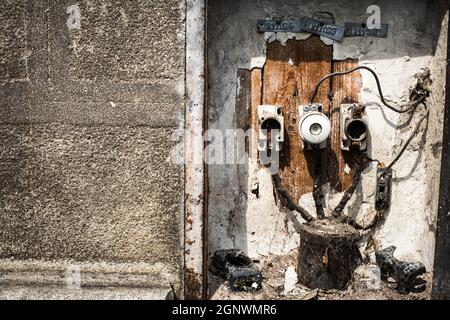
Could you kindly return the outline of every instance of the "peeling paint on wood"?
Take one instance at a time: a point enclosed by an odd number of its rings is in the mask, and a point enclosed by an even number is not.
[[[339,192],[347,189],[352,184],[352,171],[346,172],[347,165],[352,169],[352,165],[347,163],[350,161],[348,152],[343,152],[340,147],[340,105],[344,103],[358,103],[358,94],[361,88],[361,77],[358,71],[345,75],[332,78],[332,104],[330,110],[330,118],[333,129],[330,136],[329,161],[329,178],[331,189]],[[346,60],[333,62],[333,72],[345,71],[358,66],[358,60],[354,59],[348,59]]]
[[[269,43],[267,51],[267,60],[263,73],[263,103],[282,106],[285,117],[285,125],[286,131],[285,142],[280,157],[280,169],[279,173],[284,186],[290,193],[296,202],[303,195],[312,191],[316,159],[314,152],[303,152],[298,127],[298,105],[308,104],[316,82],[331,72],[332,64],[332,47],[324,44],[319,37],[313,36],[303,41],[288,40],[285,46],[278,42]],[[329,99],[330,85],[328,81],[320,89],[317,96],[317,101],[323,103],[325,114],[329,109]],[[322,171],[326,172],[326,153],[322,153]]]
[[[250,105],[251,111],[251,128],[256,131],[257,125],[257,107],[262,104],[262,69],[254,68],[251,72],[251,107]],[[250,151],[249,155],[251,159],[257,160],[258,156],[257,147],[258,142],[256,133],[250,139]]]

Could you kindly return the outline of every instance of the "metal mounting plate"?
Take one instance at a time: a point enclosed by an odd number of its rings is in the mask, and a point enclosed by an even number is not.
[[[368,28],[365,24],[361,23],[346,23],[345,26],[345,31],[344,36],[347,37],[371,37],[386,38],[388,34],[388,24],[381,24],[381,28],[380,29]]]
[[[342,41],[344,34],[345,28],[343,27],[315,19],[306,17],[303,17],[299,20],[283,20],[279,21],[271,20],[258,20],[257,27],[258,25],[259,32],[309,32],[315,34],[338,41]]]
[[[363,23],[345,23],[345,27],[340,26],[315,19],[307,17],[302,17],[298,20],[258,20],[257,24],[259,32],[290,32],[294,33],[307,32],[325,37],[339,42],[343,40],[344,37],[370,37],[387,38],[389,24],[381,24],[381,28],[377,29],[367,27],[367,25]]]

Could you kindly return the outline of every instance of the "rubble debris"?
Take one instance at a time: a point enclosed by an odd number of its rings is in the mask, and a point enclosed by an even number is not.
[[[255,268],[252,260],[248,257],[239,249],[230,249],[228,250],[219,250],[214,253],[211,265],[211,272],[220,277],[227,280],[229,286],[232,291],[244,291],[248,292],[257,291],[261,289],[262,276],[260,271]]]
[[[317,288],[306,293],[298,299],[301,300],[317,300],[318,298],[318,294],[319,290]]]
[[[407,262],[398,260],[394,256],[395,246],[391,246],[383,250],[375,252],[377,264],[378,264],[381,270],[381,280],[387,281],[390,276],[397,282],[397,291],[404,294],[417,291],[424,290],[425,288],[425,284],[423,280],[417,279],[418,276],[426,273],[426,269],[423,263],[419,262]]]
[[[229,271],[228,280],[231,291],[257,291],[261,289],[261,284],[262,276],[260,272],[252,267],[244,267],[230,266]]]
[[[311,289],[301,284],[297,283],[294,287],[289,293],[286,294],[285,295],[283,291],[280,295],[287,298],[287,299],[294,298],[298,300],[302,300],[303,297],[312,291],[315,291],[316,289],[311,290]]]
[[[362,265],[357,268],[354,273],[355,278],[356,278],[369,290],[379,290],[381,287],[381,271],[378,265],[372,264],[368,264],[366,265]]]
[[[296,270],[295,272],[295,267],[292,266],[288,267],[285,273],[284,286],[283,294],[287,294],[291,292],[295,289],[295,285],[297,284],[298,280],[298,276]]]
[[[298,283],[292,291],[288,294],[283,294],[285,274],[288,267],[295,266],[298,260],[299,253],[298,249],[294,249],[289,254],[283,255],[273,255],[261,257],[259,264],[254,261],[255,266],[263,273],[262,289],[256,292],[241,292],[232,291],[223,279],[210,273],[209,277],[210,289],[210,300],[320,300],[429,300],[431,295],[431,275],[428,273],[420,277],[426,280],[426,290],[422,292],[413,292],[407,295],[399,293],[396,289],[397,284],[393,281],[386,282],[382,281],[380,290],[368,290],[366,284],[362,282],[361,277],[354,277],[346,287],[345,290],[323,289],[311,289]]]

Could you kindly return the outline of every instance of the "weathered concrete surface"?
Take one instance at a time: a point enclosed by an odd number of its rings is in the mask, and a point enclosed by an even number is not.
[[[67,288],[66,286],[43,285],[2,285],[2,289],[0,291],[1,296],[6,300],[24,300],[32,298],[34,300],[114,300],[164,300],[167,295],[167,288],[161,288],[153,287],[149,288],[117,287],[94,288],[75,290]]]
[[[428,272],[433,270],[435,246],[435,237],[439,196],[439,182],[440,178],[445,98],[445,87],[447,63],[448,13],[440,25],[435,53],[428,63],[432,79],[431,94],[427,104],[430,114],[428,125],[423,125],[419,135],[411,144],[401,159],[395,167],[396,173],[393,186],[393,205],[383,228],[379,230],[377,237],[384,247],[391,245],[397,245],[401,258],[421,261],[426,265]],[[413,129],[406,130],[399,125],[400,129],[396,136],[395,147],[393,154],[396,154]],[[411,123],[415,125],[422,114],[416,115]],[[399,123],[407,123],[407,116],[401,116]]]
[[[425,126],[395,168],[394,191],[392,206],[382,230],[375,235],[381,247],[396,244],[400,258],[421,260],[430,269],[433,263],[434,233],[437,194],[436,189],[442,129],[441,123],[443,82],[442,76],[445,63],[443,44],[446,35],[441,33],[440,18],[433,1],[379,1],[382,22],[390,24],[389,35],[387,39],[365,38],[347,38],[341,43],[321,39],[333,47],[333,59],[357,58],[361,64],[373,68],[380,77],[386,99],[397,106],[408,102],[409,90],[416,80],[413,75],[427,67],[431,69],[431,76],[434,82],[432,97],[427,101],[431,115],[425,138],[421,141]],[[234,128],[235,94],[241,90],[236,81],[238,68],[263,68],[265,61],[266,41],[279,41],[285,43],[289,38],[305,39],[309,34],[258,34],[256,26],[257,20],[263,18],[296,19],[301,16],[333,16],[336,23],[342,25],[346,22],[365,22],[368,17],[366,10],[373,1],[217,1],[210,5],[209,24],[209,127],[222,130]],[[249,188],[259,185],[259,198],[250,189],[243,193],[237,188],[239,179],[237,165],[210,165],[208,170],[209,176],[209,249],[211,253],[218,249],[237,247],[244,249],[252,257],[285,253],[298,246],[298,236],[292,223],[292,213],[285,214],[276,207],[269,173],[249,161]],[[361,72],[362,86],[359,100],[369,106],[371,141],[369,156],[387,162],[393,158],[409,135],[415,123],[423,114],[423,109],[419,110],[411,122],[384,108],[380,104],[375,82],[369,73]],[[349,204],[345,213],[357,217],[362,223],[370,221],[374,213],[375,166],[371,165],[363,174],[363,180]],[[327,209],[333,208],[343,195],[326,188],[326,201]],[[313,194],[307,194],[299,202],[314,212]],[[244,198],[246,205],[236,206]]]
[[[28,75],[27,64],[27,50],[26,27],[25,21],[26,11],[26,7],[24,1],[2,1],[0,4],[0,21],[4,22],[1,27],[0,40],[0,80],[21,80],[26,79]]]
[[[155,292],[168,292],[170,281],[180,294],[183,262],[182,236],[183,232],[183,170],[171,162],[172,133],[182,125],[184,97],[184,0],[113,1],[30,1],[7,1],[0,3],[0,138],[0,273],[8,279],[7,288],[0,292],[2,298],[74,297],[105,298],[111,297],[107,290],[83,289],[82,293],[45,285],[51,261],[61,265],[62,271],[65,265],[106,264],[110,271],[125,279],[132,278],[135,273],[161,277],[161,281],[135,291],[133,281],[121,283],[105,277],[104,286],[124,288],[117,291],[117,297],[156,297]],[[40,270],[34,278],[33,272],[25,273],[28,280],[19,281],[15,275],[30,259],[37,265],[29,270]],[[122,265],[129,264],[135,271],[130,271]]]
[[[73,29],[70,38],[70,49],[73,53],[70,57],[69,68],[71,77],[82,80],[89,81],[109,80],[120,81],[157,82],[162,83],[180,76],[183,62],[180,58],[179,47],[172,44],[180,41],[176,32],[179,27],[179,21],[180,15],[178,11],[180,4],[175,1],[103,1],[96,1],[94,6],[92,1],[81,1],[79,7],[82,17],[80,29]],[[84,26],[97,26],[94,28],[88,28]]]
[[[111,127],[85,127],[51,124],[47,125],[4,125],[0,127],[0,191],[2,195],[0,222],[0,258],[35,259],[71,259],[77,261],[94,261],[99,258],[103,261],[126,262],[158,262],[165,261],[171,264],[177,264],[177,256],[172,254],[179,248],[178,198],[180,179],[178,168],[170,162],[169,153],[173,144],[170,140],[171,129]]]
[[[167,282],[177,282],[173,275],[174,270],[166,270],[163,264],[131,263],[109,263],[103,262],[90,263],[86,262],[78,263],[60,261],[56,262],[29,260],[23,261],[1,260],[0,265],[0,297],[8,299],[100,299],[165,299],[168,293]]]

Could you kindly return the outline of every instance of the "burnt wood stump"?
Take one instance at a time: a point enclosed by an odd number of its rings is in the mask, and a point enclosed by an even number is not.
[[[359,238],[359,234],[356,229],[347,224],[337,223],[331,220],[314,220],[313,222],[302,225],[300,229],[300,241],[298,271],[298,278],[300,283],[313,289],[317,288],[324,289],[344,289],[352,276],[360,260],[360,255],[356,243]]]

